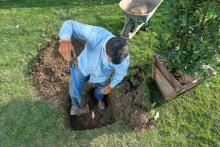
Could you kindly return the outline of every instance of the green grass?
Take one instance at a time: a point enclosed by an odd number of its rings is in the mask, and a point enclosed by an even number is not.
[[[52,34],[57,34],[60,27],[65,20],[70,19],[75,19],[79,21],[104,27],[110,30],[115,34],[119,34],[123,26],[124,17],[118,6],[118,1],[96,0],[97,1],[74,0],[70,1],[66,0],[58,1],[47,0],[43,1],[37,0],[33,2],[26,0],[0,0],[0,105],[0,146],[86,146],[90,145],[95,146],[220,146],[220,77],[219,73],[210,83],[205,83],[167,103],[164,103],[160,94],[156,88],[152,85],[153,99],[157,104],[151,109],[151,113],[158,111],[160,115],[156,125],[153,129],[138,133],[133,132],[127,125],[122,122],[117,122],[112,125],[92,130],[78,131],[71,131],[65,128],[63,114],[45,101],[35,95],[32,89],[31,77],[27,74],[31,66],[32,61],[37,55],[41,45],[45,43],[50,38]],[[163,3],[152,19],[152,27],[146,32],[143,30],[138,33],[129,44],[131,51],[131,66],[139,64],[145,66],[147,74],[145,78],[149,78],[151,66],[151,59],[155,42],[154,36],[160,27],[161,20],[167,13],[166,2]]]

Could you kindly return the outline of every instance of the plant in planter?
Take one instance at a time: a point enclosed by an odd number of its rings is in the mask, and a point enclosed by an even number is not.
[[[215,67],[218,63],[220,43],[220,25],[219,4],[214,1],[204,1],[200,0],[196,1],[182,0],[177,0],[170,4],[170,16],[165,23],[161,26],[167,33],[160,33],[157,37],[158,41],[158,45],[156,47],[156,52],[160,54],[160,57],[156,56],[153,61],[154,61],[153,71],[152,76],[157,83],[165,98],[166,99],[170,99],[183,92],[193,87],[198,84],[198,81],[202,81],[206,79],[215,73],[212,67]],[[160,73],[159,75],[156,73]]]

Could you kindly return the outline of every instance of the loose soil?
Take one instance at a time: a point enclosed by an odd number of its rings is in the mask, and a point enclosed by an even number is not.
[[[148,11],[148,7],[145,3],[145,5],[137,6],[133,6],[128,9],[128,13],[129,12],[136,15],[142,15],[147,13]]]
[[[182,87],[189,85],[191,85],[193,80],[192,79],[191,77],[183,74],[183,73],[175,71],[176,72],[171,72],[171,73],[174,77],[180,84]]]
[[[110,124],[115,121],[122,120],[126,122],[133,128],[137,131],[140,131],[147,128],[153,126],[153,119],[150,118],[148,114],[147,106],[144,101],[144,91],[147,86],[143,81],[141,68],[136,67],[134,71],[137,71],[130,77],[126,77],[122,83],[118,86],[113,91],[110,95],[106,96],[105,100],[107,107],[105,110],[101,110],[98,108],[96,99],[93,97],[94,85],[86,84],[83,96],[88,104],[90,109],[89,113],[84,114],[80,116],[70,116],[69,111],[71,106],[70,103],[70,98],[68,92],[68,87],[70,79],[69,71],[67,64],[60,55],[58,51],[59,43],[59,37],[53,36],[50,41],[41,47],[40,53],[36,60],[33,62],[33,66],[30,72],[33,77],[33,86],[37,93],[54,105],[65,110],[66,121],[68,126],[75,130],[80,130],[96,128]],[[82,50],[84,46],[84,42],[77,40],[72,40],[77,56],[79,55]],[[73,64],[75,64],[77,60],[73,60]]]

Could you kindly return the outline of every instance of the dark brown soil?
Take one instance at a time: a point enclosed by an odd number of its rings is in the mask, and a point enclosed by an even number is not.
[[[192,78],[189,76],[183,74],[179,72],[176,71],[171,74],[175,77],[175,79],[182,85],[180,86],[184,86],[182,87],[192,84]]]
[[[31,73],[34,79],[34,87],[38,93],[51,103],[60,108],[64,108],[66,111],[68,126],[75,130],[79,130],[90,129],[99,127],[104,126],[118,120],[123,120],[127,122],[131,127],[138,131],[148,128],[153,125],[153,121],[149,117],[147,108],[144,102],[144,90],[147,85],[143,82],[142,73],[140,68],[136,68],[136,71],[132,77],[126,77],[122,83],[114,89],[112,94],[108,95],[105,99],[107,107],[104,111],[97,108],[97,102],[93,96],[94,86],[89,84],[85,85],[85,91],[83,95],[89,105],[90,112],[77,117],[75,115],[74,117],[69,115],[70,103],[70,98],[68,92],[68,87],[70,79],[69,71],[67,64],[60,55],[58,51],[59,41],[58,43],[59,38],[54,36],[53,36],[50,41],[41,47],[41,52],[38,58],[34,61]],[[74,40],[73,42],[75,50],[78,56],[83,48],[84,44],[82,41]],[[74,60],[73,63],[77,63]]]
[[[137,131],[140,131],[147,128],[151,127],[154,122],[153,121],[149,116],[148,113],[147,105],[144,100],[144,92],[147,85],[143,82],[143,79],[138,79],[142,76],[140,76],[141,73],[138,69],[137,72],[134,76],[131,77],[135,77],[137,81],[132,80],[132,78],[130,77],[126,77],[123,83],[114,90],[113,93],[108,96],[108,103],[112,106],[113,116],[115,120],[123,120],[127,122],[133,128]],[[140,84],[137,86],[138,81]]]
[[[113,123],[115,121],[112,114],[112,109],[110,105],[107,105],[106,109],[104,110],[100,110],[97,105],[97,101],[93,96],[93,94],[95,87],[89,84],[88,83],[85,87],[85,90],[83,96],[84,97],[86,102],[89,106],[89,112],[79,116],[70,116],[70,125],[72,129],[76,130],[80,130],[96,128],[98,127],[105,126],[105,125]]]

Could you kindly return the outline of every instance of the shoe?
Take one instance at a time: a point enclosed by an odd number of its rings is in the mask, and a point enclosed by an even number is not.
[[[85,105],[81,106],[78,110],[77,116],[78,116],[85,113],[89,113],[89,106],[88,105]]]
[[[103,100],[98,100],[98,107],[102,110],[106,109],[105,108],[105,104]]]
[[[70,115],[78,115],[79,108],[75,106],[72,106],[70,111]]]

